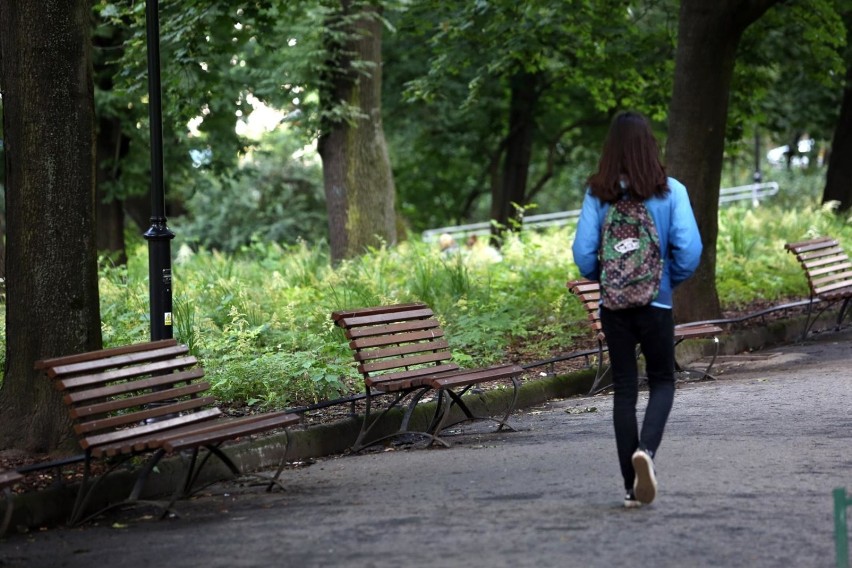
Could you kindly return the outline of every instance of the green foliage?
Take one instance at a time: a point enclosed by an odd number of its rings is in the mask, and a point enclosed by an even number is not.
[[[317,243],[326,234],[327,228],[321,169],[312,152],[305,152],[289,131],[280,131],[264,137],[251,151],[251,158],[231,174],[215,174],[210,171],[199,171],[191,194],[186,201],[187,214],[174,220],[173,225],[181,238],[204,247],[234,252],[256,240],[292,244],[301,239]]]
[[[385,121],[402,210],[416,230],[460,221],[488,219],[489,197],[504,156],[509,114],[510,85],[516,76],[534,76],[538,87],[533,101],[535,129],[526,195],[552,211],[575,207],[578,197],[563,190],[589,174],[613,110],[633,107],[662,120],[671,90],[676,5],[670,2],[575,1],[558,3],[542,0],[518,3],[502,0],[491,2],[452,1],[411,3],[389,16],[398,32],[385,36]]]
[[[813,193],[802,189],[807,183],[814,184],[814,178],[800,178],[800,184],[783,187],[779,202],[796,202],[800,206],[786,208],[771,200],[757,208],[738,205],[721,208],[719,215],[719,237],[717,241],[717,290],[723,306],[743,306],[758,299],[776,303],[786,299],[808,297],[807,283],[794,257],[783,250],[784,244],[825,235],[836,236],[849,247],[852,242],[852,220],[837,216],[831,205],[821,207]]]
[[[332,269],[326,247],[302,242],[285,246],[257,241],[232,253],[182,247],[173,255],[175,338],[186,343],[204,365],[216,396],[225,401],[268,409],[299,405],[355,392],[362,388],[343,334],[328,317],[333,310],[385,303],[425,301],[431,305],[446,328],[456,360],[466,367],[506,360],[508,354],[522,348],[527,357],[544,358],[576,349],[575,338],[589,338],[583,309],[565,290],[565,282],[578,276],[570,254],[574,226],[546,231],[509,234],[499,254],[480,242],[443,254],[435,244],[412,238],[393,248],[379,248]],[[758,206],[730,205],[720,209],[717,251],[717,286],[724,309],[743,306],[759,300],[777,303],[807,296],[806,281],[792,256],[783,250],[784,243],[825,234],[835,235],[852,248],[852,220],[837,216],[830,208],[818,206],[820,177],[798,175],[781,182],[781,193]],[[100,292],[105,346],[112,346],[146,340],[149,336],[146,244],[137,238],[130,247],[128,265],[118,267],[102,262]]]

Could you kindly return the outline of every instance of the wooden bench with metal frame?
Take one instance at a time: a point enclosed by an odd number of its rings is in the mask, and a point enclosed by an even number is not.
[[[600,287],[598,282],[585,279],[580,279],[567,282],[568,290],[581,301],[589,322],[598,343],[598,359],[596,376],[589,394],[593,394],[606,388],[612,383],[605,380],[611,373],[611,368],[603,364],[603,356],[605,349],[605,338],[600,320],[599,302],[600,298]],[[696,373],[702,378],[715,379],[711,372],[719,350],[719,344],[718,335],[724,332],[722,328],[713,324],[701,323],[691,324],[687,323],[674,326],[674,343],[675,347],[686,339],[711,338],[714,342],[714,352],[708,366],[704,369],[682,367],[675,357],[675,369],[677,373],[685,374]]]
[[[14,504],[14,498],[11,490],[14,485],[18,483],[23,479],[23,475],[16,471],[0,471],[0,491],[2,491],[3,500],[5,503],[4,512],[0,520],[0,538],[4,535],[8,527],[11,520]]]
[[[506,422],[516,406],[520,384],[519,377],[524,371],[519,365],[505,364],[476,369],[462,369],[451,361],[452,355],[443,330],[433,312],[425,303],[411,303],[336,311],[331,316],[336,325],[343,328],[359,370],[364,379],[366,408],[360,431],[351,450],[357,451],[388,438],[409,433],[427,436],[430,445],[435,442],[449,446],[439,434],[449,426],[453,409],[459,408],[464,416],[461,421],[480,419],[493,420],[498,423],[498,430],[512,427]],[[463,399],[463,395],[474,385],[497,380],[508,380],[514,389],[508,409],[502,419],[485,416],[475,416]],[[425,431],[408,430],[411,415],[418,403],[430,391],[437,393],[435,412]],[[387,435],[370,437],[374,427],[394,408],[401,408],[407,398],[408,403],[397,431]],[[373,413],[374,398],[378,395],[392,396],[391,402],[380,412]]]
[[[852,297],[852,262],[838,240],[824,236],[805,241],[785,244],[785,249],[795,255],[806,275],[809,288],[810,297],[802,339],[806,337],[811,328],[822,313],[831,306],[840,301],[841,305],[836,322],[836,328],[840,328],[845,316],[849,311],[850,301]],[[813,303],[818,300],[824,303],[819,311],[813,315]]]
[[[221,443],[245,436],[289,427],[301,421],[297,414],[279,412],[235,418],[227,418],[206,392],[211,385],[203,380],[204,372],[186,346],[168,339],[43,360],[36,363],[36,369],[42,370],[63,395],[78,441],[84,452],[84,474],[69,521],[73,525],[81,520],[100,483],[112,472],[136,456],[147,456],[147,460],[137,473],[135,483],[126,500],[111,504],[100,511],[138,501],[147,478],[165,455],[187,451],[183,481],[164,510],[164,516],[178,499],[190,495],[201,470],[210,457],[215,455],[235,475],[240,475],[239,469],[220,448]],[[91,482],[93,460],[103,460],[104,472]],[[284,460],[283,454],[275,477],[270,480],[270,489],[282,471]],[[199,456],[201,448],[208,450]]]

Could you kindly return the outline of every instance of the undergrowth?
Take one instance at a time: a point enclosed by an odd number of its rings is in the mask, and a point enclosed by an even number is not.
[[[566,292],[565,281],[579,276],[570,253],[575,226],[510,236],[498,255],[482,243],[447,254],[413,236],[393,248],[380,248],[331,268],[326,246],[302,244],[286,247],[258,241],[234,254],[180,247],[174,255],[174,335],[202,360],[216,396],[221,400],[267,409],[299,405],[357,392],[362,388],[342,332],[333,325],[329,316],[333,310],[370,305],[418,301],[428,302],[444,325],[457,362],[465,367],[504,361],[508,349],[522,345],[526,354],[545,358],[555,353],[572,351],[572,339],[587,335],[582,307]],[[819,205],[804,189],[786,186],[798,195],[778,196],[784,208],[766,202],[758,207],[735,205],[720,209],[717,249],[717,289],[724,308],[743,306],[761,298],[770,301],[808,296],[805,279],[793,256],[783,250],[784,243],[824,234],[835,235],[852,248],[852,224]],[[147,246],[140,241],[129,248],[127,266],[102,266],[100,286],[104,344],[110,346],[148,340]],[[786,207],[788,201],[797,201],[797,207]]]

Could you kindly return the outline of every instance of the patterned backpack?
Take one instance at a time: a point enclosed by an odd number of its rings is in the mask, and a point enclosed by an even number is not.
[[[609,309],[617,310],[648,305],[658,294],[662,275],[662,261],[659,238],[654,222],[643,202],[630,199],[622,199],[610,206],[603,225],[599,256],[601,264],[601,272],[600,283],[602,304]]]

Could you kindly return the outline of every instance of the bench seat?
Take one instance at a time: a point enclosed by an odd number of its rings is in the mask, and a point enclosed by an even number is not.
[[[81,520],[99,484],[109,473],[136,456],[147,455],[147,461],[139,470],[135,484],[128,498],[107,508],[138,500],[148,475],[165,455],[190,451],[182,483],[166,508],[166,513],[177,499],[190,494],[203,466],[212,454],[220,459],[235,476],[241,474],[235,464],[219,447],[223,443],[252,435],[293,426],[301,420],[298,414],[279,412],[235,418],[228,417],[216,406],[214,397],[208,394],[210,386],[204,379],[204,370],[186,346],[170,339],[125,346],[38,361],[36,365],[62,394],[79,444],[84,451],[84,475],[70,519],[71,525]],[[107,460],[106,472],[90,483],[92,460]],[[282,458],[273,483],[283,470],[283,451]],[[199,451],[203,449],[208,450],[199,461]]]
[[[498,429],[509,427],[507,421],[517,402],[520,375],[524,372],[520,365],[504,364],[478,369],[462,369],[452,361],[452,355],[445,334],[431,308],[421,302],[335,311],[331,314],[334,323],[343,329],[359,371],[364,381],[366,408],[360,431],[351,450],[357,451],[391,437],[409,433],[423,435],[429,438],[429,444],[434,442],[449,445],[439,434],[449,426],[453,408],[459,408],[464,416],[463,420],[490,419],[498,422]],[[513,386],[513,396],[503,419],[474,415],[462,397],[472,386],[486,382],[506,380]],[[435,413],[425,431],[410,431],[409,424],[412,412],[423,396],[433,391],[437,398]],[[388,435],[374,435],[374,428],[389,411],[404,404],[407,398],[408,402],[399,429]],[[381,394],[393,396],[391,403],[380,413],[373,413],[374,397]]]
[[[596,376],[589,394],[597,393],[610,385],[612,380],[606,380],[611,373],[609,367],[603,364],[603,354],[605,350],[605,337],[600,319],[599,303],[600,299],[600,286],[598,282],[585,279],[577,279],[567,283],[568,290],[581,301],[590,327],[595,335],[598,345],[598,362]],[[700,323],[677,324],[674,329],[674,342],[675,346],[688,339],[712,339],[714,343],[714,352],[710,361],[706,368],[702,369],[689,368],[682,366],[675,357],[675,370],[680,374],[696,373],[702,378],[714,379],[711,371],[717,357],[719,348],[718,336],[723,332],[722,328],[714,324]]]

